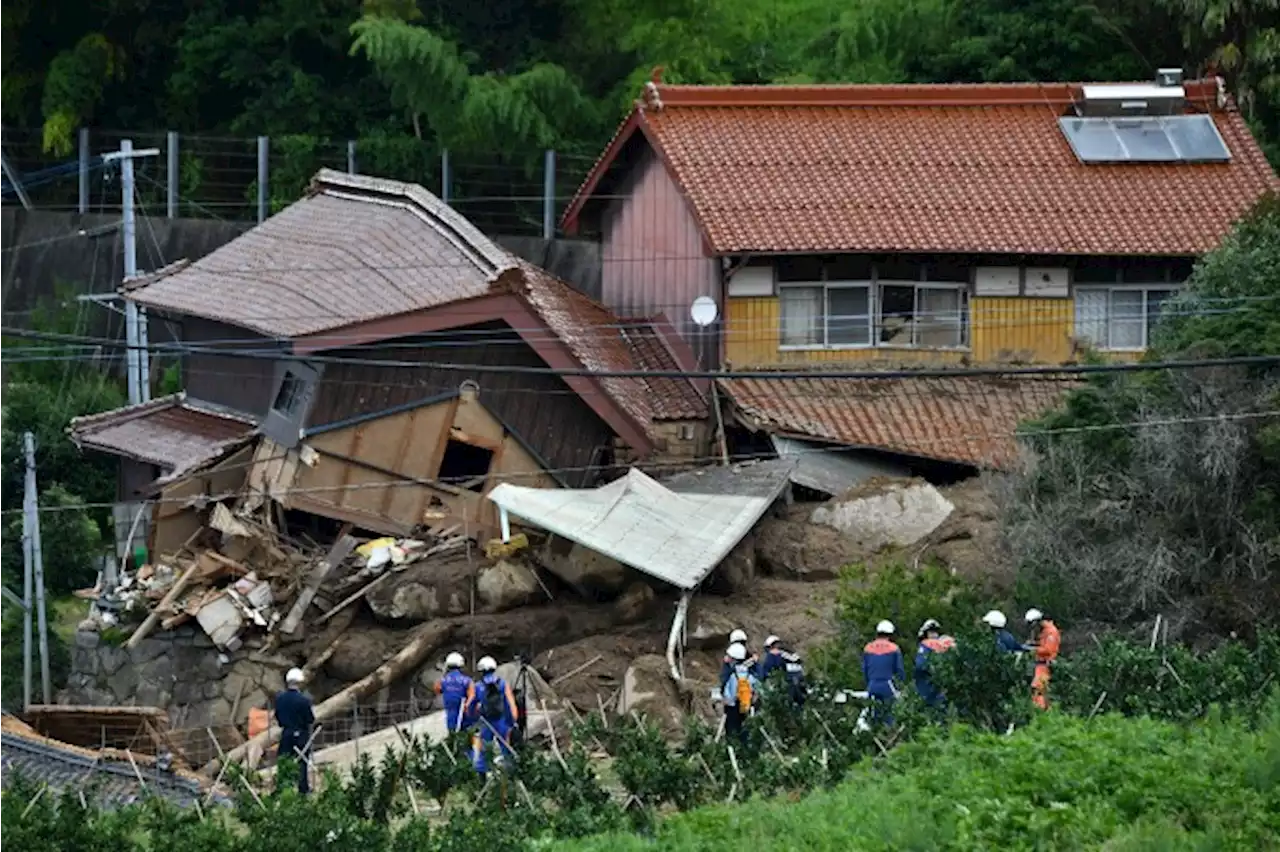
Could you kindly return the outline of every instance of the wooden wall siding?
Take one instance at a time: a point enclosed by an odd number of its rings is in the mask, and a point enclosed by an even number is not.
[[[1074,313],[1072,299],[1010,297],[1006,298],[970,298],[970,349],[966,351],[883,348],[779,351],[779,307],[777,297],[728,299],[726,334],[727,359],[734,368],[765,365],[872,361],[952,363],[967,359],[977,363],[1026,363],[1059,364],[1073,359]]]
[[[465,327],[454,338],[401,339],[393,346],[330,351],[326,355],[416,362],[409,367],[374,367],[345,364],[327,364],[307,424],[317,426],[375,412],[455,390],[468,378],[480,386],[480,401],[542,455],[552,467],[569,469],[562,476],[571,485],[590,484],[594,475],[588,468],[598,461],[595,448],[611,446],[614,435],[610,427],[559,377],[547,374],[446,369],[430,366],[430,362],[473,365],[547,368],[540,356],[502,322]]]
[[[707,257],[700,229],[683,196],[656,155],[647,147],[616,194],[621,197],[609,204],[602,215],[602,302],[622,316],[645,316],[663,312],[689,343],[705,369],[715,369],[719,363],[719,346],[715,334],[692,325],[689,313],[693,300],[706,295],[721,303],[717,258]]]
[[[183,386],[190,397],[215,403],[260,417],[266,414],[275,386],[275,361],[268,357],[239,357],[193,353],[182,356]],[[186,343],[197,345],[212,345],[216,342],[239,349],[250,347],[267,349],[273,345],[273,340],[245,329],[195,317],[184,317],[181,322],[181,338]],[[152,326],[158,322],[158,318],[152,318]]]
[[[351,521],[375,530],[405,534],[423,522],[424,512],[437,501],[455,515],[466,517],[480,526],[492,527],[496,522],[495,508],[478,493],[445,486],[433,487],[410,480],[436,480],[450,433],[457,438],[496,449],[484,492],[503,480],[534,487],[555,487],[555,482],[513,436],[477,402],[458,397],[308,438],[305,442],[319,453],[314,466],[298,466],[289,503],[295,508]],[[365,466],[347,461],[338,456],[361,461]]]
[[[1058,364],[1071,360],[1074,356],[1071,338],[1074,332],[1074,305],[1072,299],[1052,298],[985,297],[970,299],[971,338],[974,361],[981,363],[1006,363],[1013,362],[1047,364]]]

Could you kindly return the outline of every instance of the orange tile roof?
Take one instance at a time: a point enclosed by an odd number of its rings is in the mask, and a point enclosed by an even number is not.
[[[1111,255],[1195,255],[1213,248],[1234,222],[1267,190],[1280,190],[1280,182],[1234,107],[1219,108],[1215,81],[1186,82],[1189,109],[1210,112],[1233,157],[1227,164],[1083,164],[1077,160],[1056,121],[1069,111],[1079,92],[1077,83],[895,86],[654,86],[617,133],[565,213],[564,226],[570,233],[606,171],[637,131],[663,157],[714,252],[922,252]]]
[[[745,424],[783,435],[989,468],[1008,469],[1016,464],[1020,454],[1015,434],[1020,424],[1051,409],[1079,382],[1053,377],[945,377],[866,379],[815,378],[725,379],[720,382]]]

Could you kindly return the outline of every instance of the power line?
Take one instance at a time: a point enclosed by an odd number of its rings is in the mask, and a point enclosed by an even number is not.
[[[993,440],[1031,438],[1059,435],[1103,432],[1197,424],[1239,422],[1280,417],[1280,409],[1260,411],[1129,421],[1109,424],[1033,429],[1020,428],[1007,432],[974,433],[914,442],[913,448],[942,445],[953,446],[958,443],[986,443]],[[405,479],[386,482],[373,482],[274,489],[272,494],[314,494],[422,486],[421,480]],[[533,471],[494,475],[493,479],[503,482],[537,478],[544,474],[565,474],[602,470],[601,465],[556,467]],[[667,462],[641,463],[641,467],[651,471],[670,469],[684,470],[691,466],[714,465],[723,460],[719,454]],[[110,508],[117,505],[114,501],[63,506],[39,507],[40,512],[73,511],[94,508]],[[801,450],[796,454],[843,452],[892,451],[861,447],[830,448],[817,447]],[[191,502],[187,496],[144,501],[156,505]],[[206,497],[209,503],[240,496],[238,489]],[[736,457],[736,462],[774,459],[772,454],[749,454]],[[228,470],[253,465],[253,460],[228,466]],[[0,515],[9,515],[23,510],[3,510]]]
[[[871,370],[749,370],[726,372],[699,370],[601,370],[584,367],[567,368],[447,363],[416,360],[399,360],[300,354],[282,351],[219,349],[181,343],[157,343],[141,346],[110,339],[81,337],[5,327],[0,332],[21,338],[74,343],[175,354],[200,354],[242,358],[375,367],[399,367],[508,374],[574,376],[608,378],[761,379],[847,379],[880,380],[900,378],[940,378],[1083,375],[1230,366],[1272,366],[1280,363],[1280,354],[1174,361],[1044,366],[1004,366]]]

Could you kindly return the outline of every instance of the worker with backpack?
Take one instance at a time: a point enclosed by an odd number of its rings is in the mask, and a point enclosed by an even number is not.
[[[752,713],[760,684],[754,672],[754,667],[748,659],[748,652],[742,643],[735,643],[729,646],[727,654],[733,665],[733,670],[724,685],[722,696],[724,705],[726,738],[736,736],[743,747],[747,746],[746,718]]]
[[[488,769],[487,752],[495,748],[504,760],[514,760],[515,755],[511,747],[510,735],[519,718],[519,710],[510,685],[497,675],[497,663],[492,657],[486,656],[477,663],[477,672],[482,676],[475,685],[471,716],[477,719],[477,732],[473,739],[473,763],[478,773],[485,775]]]

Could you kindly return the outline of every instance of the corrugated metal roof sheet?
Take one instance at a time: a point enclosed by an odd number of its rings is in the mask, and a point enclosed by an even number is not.
[[[185,394],[179,393],[140,404],[71,420],[69,431],[73,441],[80,446],[153,464],[164,469],[167,474],[180,472],[214,457],[235,443],[247,437],[254,427],[254,421],[247,416],[230,412],[186,398]]]
[[[1209,113],[1233,155],[1230,163],[1086,164],[1079,161],[1059,128],[1057,117],[1071,113],[1080,87],[1067,83],[897,86],[658,86],[622,127],[566,211],[565,224],[571,230],[582,207],[632,134],[641,131],[658,152],[685,194],[713,252],[930,252],[1100,255],[1196,255],[1212,249],[1263,193],[1280,189],[1280,182],[1238,110],[1218,108],[1214,80],[1187,82],[1190,109]]]
[[[1037,417],[1059,403],[1078,381],[1051,377],[947,377],[863,379],[824,378],[818,373],[813,378],[725,379],[720,383],[742,416],[753,426],[786,435],[982,467],[1008,469],[1018,462],[1019,450],[1015,433],[1022,422]]]
[[[519,518],[614,559],[648,575],[687,590],[696,588],[742,539],[772,504],[772,499],[755,496],[717,495],[672,491],[633,468],[626,476],[599,488],[550,490],[500,484],[487,495],[491,501]]]

